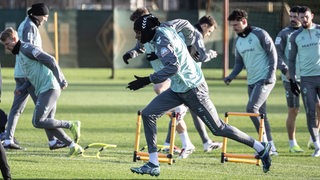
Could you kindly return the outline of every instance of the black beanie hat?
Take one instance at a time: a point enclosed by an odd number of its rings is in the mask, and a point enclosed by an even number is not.
[[[47,6],[43,3],[36,3],[38,4],[33,4],[31,8],[31,9],[28,10],[28,15],[41,16],[47,15],[49,14],[49,10]]]
[[[160,25],[160,23],[157,17],[153,16],[152,14],[148,14],[140,17],[135,21],[134,26],[134,30],[142,32],[141,33],[141,43],[145,43],[151,41],[155,33],[155,31],[156,27]]]

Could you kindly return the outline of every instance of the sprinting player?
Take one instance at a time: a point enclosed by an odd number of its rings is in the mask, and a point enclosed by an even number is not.
[[[77,144],[80,137],[80,121],[73,121],[57,120],[53,118],[56,111],[56,104],[61,92],[61,89],[67,88],[67,82],[54,58],[50,55],[44,52],[38,47],[31,44],[20,41],[17,33],[13,28],[9,27],[2,32],[0,39],[5,48],[17,56],[16,63],[20,63],[22,69],[28,81],[27,80],[20,91],[25,91],[28,86],[30,86],[30,82],[34,87],[37,100],[32,120],[32,123],[35,128],[45,129],[49,136],[53,136],[60,140],[65,144],[69,146],[70,150],[69,155],[73,156],[81,154],[83,150],[81,146]],[[62,128],[70,129],[74,137],[74,141],[66,134]]]
[[[271,135],[271,130],[267,115],[266,106],[266,101],[274,86],[276,81],[276,75],[275,75],[277,64],[277,53],[272,39],[266,31],[260,28],[248,25],[248,16],[247,12],[241,9],[236,9],[231,12],[228,18],[230,24],[238,36],[235,41],[235,62],[232,73],[223,80],[228,86],[234,78],[235,79],[245,66],[247,73],[247,77],[249,101],[247,102],[246,112],[264,114],[266,119],[264,119],[266,136],[263,141],[268,141],[271,145],[271,155],[278,155],[278,154]],[[259,117],[250,117],[258,133],[260,124]]]
[[[29,96],[30,95],[35,105],[37,98],[34,92],[34,88],[31,84],[25,91],[20,90],[24,88],[23,85],[26,81],[24,73],[21,68],[19,63],[15,63],[14,74],[16,85],[13,103],[9,114],[8,119],[5,135],[4,146],[7,149],[24,149],[14,142],[14,135],[15,131],[19,118],[25,107],[27,103]],[[33,6],[28,10],[28,14],[24,21],[19,25],[18,32],[19,39],[25,42],[27,42],[39,47],[42,48],[42,42],[39,30],[38,28],[45,22],[46,22],[49,16],[49,9],[45,4],[41,3],[31,5]],[[49,142],[49,149],[52,150],[65,147],[67,145],[63,143],[55,138],[48,135],[47,130],[45,129]]]
[[[157,128],[156,123],[157,119],[163,115],[169,110],[182,104],[184,104],[198,116],[200,117],[214,135],[227,137],[251,147],[257,151],[263,164],[263,171],[268,172],[271,165],[271,160],[269,153],[271,147],[270,143],[263,144],[249,136],[243,132],[232,126],[223,122],[218,116],[218,114],[209,96],[208,87],[200,67],[193,59],[188,52],[185,42],[182,40],[174,29],[169,27],[159,27],[160,23],[157,18],[151,15],[146,15],[137,19],[134,24],[134,30],[136,34],[136,39],[143,44],[147,42],[154,46],[156,55],[164,65],[162,69],[148,76],[144,77],[135,76],[136,80],[129,82],[127,88],[134,91],[144,87],[151,83],[157,84],[162,82],[169,78],[171,79],[171,84],[170,88],[155,97],[142,111],[142,116],[146,141],[148,146],[149,160],[146,164],[140,167],[132,167],[130,171],[140,174],[149,174],[152,176],[156,176],[160,175],[160,169],[157,148]]]
[[[204,34],[202,35],[202,29],[198,31],[186,20],[178,19],[162,23],[162,25],[166,26],[170,26],[174,28],[185,41],[189,45],[194,44],[194,53],[197,53],[197,61],[206,62],[217,56],[216,52],[212,50],[206,53],[205,47],[203,41],[203,35],[208,35],[215,29],[216,23],[212,17],[208,16],[204,16],[198,23],[198,28],[204,28]],[[189,137],[187,133],[187,127],[183,119],[185,115],[187,110],[183,104],[174,110],[180,114],[178,120],[177,131],[180,136],[182,144],[182,149],[179,155],[179,158],[187,158],[195,149],[194,145],[191,142]],[[137,56],[142,53],[147,53],[147,60],[149,60],[153,68],[157,71],[163,67],[162,63],[158,59],[155,54],[154,50],[147,42],[145,46],[137,43],[136,47],[129,51],[124,54],[123,58],[126,64],[128,64],[128,60]],[[205,152],[209,152],[214,149],[218,149],[222,147],[222,143],[211,140],[208,135],[203,122],[199,119],[192,113],[193,120],[196,128],[201,138],[203,143],[203,147]],[[170,79],[158,84],[154,84],[154,91],[158,94],[164,91],[170,87]],[[131,14],[130,20],[134,21],[138,18],[143,15],[150,14],[147,8],[139,8]],[[170,143],[171,121],[169,123],[168,133],[164,145],[169,147]]]
[[[302,97],[306,113],[307,124],[309,132],[313,142],[315,149],[314,153],[311,155],[314,157],[320,157],[320,151],[319,126],[317,125],[318,121],[316,115],[316,110],[315,105],[318,101],[318,97],[320,96],[320,63],[319,65],[320,57],[320,39],[319,35],[320,31],[320,25],[313,23],[313,19],[314,15],[309,7],[304,6],[299,9],[299,19],[303,27],[291,34],[290,38],[288,62],[289,60],[289,71],[291,79],[291,89],[293,93],[298,94],[300,93],[300,91],[296,77],[296,69],[300,70],[301,87]]]

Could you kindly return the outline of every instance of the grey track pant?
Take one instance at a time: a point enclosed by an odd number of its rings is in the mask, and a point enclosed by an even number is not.
[[[56,109],[56,103],[60,95],[61,91],[60,89],[52,89],[45,92],[39,94],[34,112],[32,122],[34,127],[39,128],[44,128],[48,134],[48,135],[53,136],[65,143],[66,145],[70,145],[72,141],[70,137],[66,134],[62,128],[66,128],[69,129],[71,124],[67,121],[54,119],[54,117]]]
[[[214,135],[227,137],[234,140],[252,147],[254,143],[254,139],[245,133],[234,127],[230,125],[226,124],[219,118],[215,107],[210,99],[208,89],[206,82],[202,82],[199,86],[188,91],[184,93],[178,93],[174,92],[170,89],[167,90],[155,97],[142,111],[142,116],[144,127],[145,135],[148,146],[148,153],[157,152],[157,133],[156,120],[160,117],[166,112],[171,109],[179,105],[184,104],[200,118],[206,125]]]

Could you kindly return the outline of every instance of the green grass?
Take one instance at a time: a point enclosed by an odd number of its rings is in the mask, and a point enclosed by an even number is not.
[[[148,179],[155,178],[148,175],[139,175],[131,173],[130,167],[143,165],[141,161],[133,162],[132,158],[134,146],[137,110],[142,109],[155,95],[151,85],[136,92],[132,92],[125,88],[127,83],[133,79],[133,74],[142,75],[147,75],[151,73],[151,69],[121,69],[116,71],[114,80],[108,78],[111,73],[109,69],[63,69],[70,86],[63,92],[58,102],[56,118],[66,120],[81,120],[82,124],[80,145],[85,146],[94,142],[116,144],[118,148],[110,148],[102,152],[100,159],[79,157],[73,158],[67,158],[68,148],[55,151],[49,151],[45,134],[43,130],[34,128],[31,123],[32,114],[34,106],[30,100],[21,117],[16,130],[15,136],[26,150],[22,151],[7,151],[8,160],[11,167],[13,179]],[[172,166],[162,162],[160,179],[290,179],[319,179],[319,158],[311,158],[313,151],[306,148],[309,137],[306,125],[304,109],[302,108],[297,120],[297,140],[306,152],[299,154],[292,154],[288,152],[288,142],[285,124],[287,109],[282,85],[279,80],[268,100],[268,115],[271,124],[273,137],[280,155],[273,158],[271,169],[269,173],[262,173],[262,167],[249,164],[239,163],[220,163],[220,150],[209,153],[203,153],[201,140],[194,127],[189,113],[185,120],[188,126],[188,131],[196,150],[188,159],[178,160]],[[211,98],[217,109],[222,119],[225,111],[237,111],[244,112],[247,101],[247,88],[245,80],[234,80],[230,86],[226,86],[220,78],[223,75],[221,71],[208,69],[204,71],[209,86]],[[2,68],[3,86],[1,108],[8,112],[12,103],[14,85],[13,70],[9,68]],[[235,117],[229,117],[229,123],[257,138],[257,134],[249,118]],[[165,139],[167,129],[168,117],[162,117],[158,122],[158,143],[162,144]],[[241,144],[230,140],[228,144],[228,152],[253,153],[253,150]],[[145,139],[142,131],[141,145],[145,145]],[[177,136],[176,144],[181,147],[181,142]],[[210,136],[220,142],[223,138]],[[70,135],[71,131],[65,130]]]

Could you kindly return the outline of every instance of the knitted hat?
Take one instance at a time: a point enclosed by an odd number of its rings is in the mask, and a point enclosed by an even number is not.
[[[134,30],[142,32],[141,33],[141,43],[145,43],[151,41],[153,37],[154,36],[156,27],[160,25],[160,23],[157,17],[156,17],[151,14],[146,15],[142,16],[135,21],[134,26]]]
[[[47,15],[49,14],[49,10],[47,6],[43,3],[36,3],[38,4],[33,4],[31,8],[31,9],[28,10],[28,15],[41,16]]]

